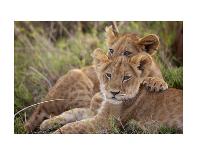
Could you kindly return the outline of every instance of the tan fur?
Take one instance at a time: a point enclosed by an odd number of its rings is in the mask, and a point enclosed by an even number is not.
[[[92,102],[97,101],[101,101],[101,97],[103,100],[102,105],[99,110],[97,115],[91,118],[76,122],[67,124],[55,131],[54,133],[101,133],[110,129],[109,118],[114,117],[121,121],[123,125],[130,119],[134,119],[138,121],[143,124],[143,123],[151,121],[156,121],[169,127],[177,128],[183,130],[183,103],[182,105],[183,97],[182,90],[175,89],[171,88],[163,92],[150,92],[140,86],[149,73],[153,62],[151,57],[146,54],[139,54],[131,58],[120,57],[110,60],[106,61],[105,54],[98,50],[93,54],[97,73],[99,79],[102,86],[101,92],[102,96],[98,94],[96,96],[97,99],[92,100]],[[131,77],[129,80],[123,81],[123,77],[128,75]],[[111,94],[115,91],[119,91],[115,96]],[[111,74],[111,78],[106,77],[106,74]]]
[[[103,102],[102,94],[100,93],[96,93],[93,97],[91,101],[91,103],[90,107],[86,108],[76,108],[66,111],[59,115],[46,120],[42,122],[42,124],[40,126],[40,130],[41,130],[56,129],[68,123],[79,121],[85,119],[90,118],[96,115],[98,112],[101,106],[102,100]]]
[[[53,117],[42,122],[41,127],[40,125],[40,130],[42,130],[55,129],[68,123],[78,121],[89,118],[93,117],[96,114],[93,110],[89,108],[75,108],[64,112],[60,115]]]
[[[94,85],[91,79],[84,73],[86,69],[86,67],[83,71],[77,69],[69,71],[66,75],[60,78],[52,89],[51,88],[48,94],[44,100],[57,99],[65,99],[65,101],[55,101],[42,104],[38,106],[38,107],[34,112],[28,121],[25,125],[25,129],[26,128],[28,132],[32,132],[35,128],[41,124],[43,120],[61,114],[61,113],[70,109],[84,107],[82,108],[89,107],[91,100],[93,96],[99,88],[95,88],[95,83]]]
[[[147,53],[151,55],[152,56],[155,54],[159,47],[159,39],[157,35],[153,34],[148,35],[141,38],[136,34],[131,33],[121,34],[114,33],[113,26],[108,26],[110,27],[106,27],[106,41],[108,45],[109,49],[113,50],[112,54],[109,50],[108,55],[109,58],[113,58],[119,56],[123,56],[132,57],[137,54],[140,53]],[[152,77],[150,83],[150,78],[145,79],[144,85],[145,83],[146,87],[150,89],[150,91],[157,91],[166,90],[168,87],[167,83],[164,81],[159,67],[155,62],[153,59],[153,63],[150,69],[150,73],[149,73],[148,77]],[[128,56],[125,52],[130,53]]]
[[[91,99],[95,93],[99,92],[99,81],[95,71],[94,66],[89,66],[79,70],[72,70],[70,71],[59,79],[53,88],[50,89],[47,95],[43,100],[60,99],[65,99],[65,101],[55,101],[42,104],[38,106],[25,125],[27,132],[31,132],[43,122],[43,120],[56,116],[64,112],[73,108],[79,108],[81,107],[85,108],[89,107]],[[158,37],[151,35],[140,38],[136,35],[128,33],[129,34],[120,34],[112,32],[110,27],[106,29],[106,41],[110,48],[114,48],[115,51],[113,55],[108,54],[108,56],[105,56],[105,60],[108,61],[108,58],[112,59],[122,55],[121,53],[125,50],[129,50],[135,53],[127,57],[133,57],[136,53],[143,53],[146,49],[150,53],[158,48],[159,42]],[[163,79],[160,71],[157,65],[153,61],[151,71],[148,76],[144,81],[144,84],[152,91],[158,91],[167,89],[167,85]],[[151,76],[152,80],[149,80]],[[100,49],[95,50],[99,51]]]

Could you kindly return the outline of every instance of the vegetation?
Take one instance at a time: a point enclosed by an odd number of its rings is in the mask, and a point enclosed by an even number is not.
[[[105,26],[110,25],[112,22],[15,22],[15,53],[14,58],[15,70],[14,83],[15,81],[14,92],[15,101],[14,109],[15,113],[23,108],[35,103],[40,102],[42,98],[46,95],[50,87],[54,85],[58,78],[65,74],[69,70],[73,68],[80,68],[92,64],[92,59],[90,55],[93,50],[98,47],[107,50],[105,42],[105,35],[104,30]],[[116,22],[121,33],[124,32],[134,32],[139,34],[142,36],[151,33],[157,34],[160,36],[161,46],[156,56],[156,59],[160,66],[165,79],[168,83],[170,87],[183,88],[183,74],[182,61],[177,60],[174,53],[173,44],[175,40],[177,29],[182,23],[180,22]],[[15,117],[15,133],[25,133],[23,126],[23,124],[34,108],[28,110]],[[136,129],[136,131],[132,132],[128,129],[122,133],[142,133]],[[170,133],[173,131],[162,128],[161,133]],[[121,133],[120,129],[115,129],[114,133]]]
[[[116,125],[113,120],[113,122],[111,126],[111,131],[108,131],[108,133],[117,134],[149,134],[177,134],[183,132],[176,129],[167,127],[162,125],[157,122],[154,121],[145,123],[145,125],[140,125],[137,121],[133,120],[130,120],[126,125],[122,126],[121,126],[119,121]],[[120,126],[122,127],[119,127]]]

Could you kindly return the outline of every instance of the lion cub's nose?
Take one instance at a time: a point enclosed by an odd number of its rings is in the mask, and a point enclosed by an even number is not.
[[[120,91],[111,91],[111,94],[114,96],[120,93]]]

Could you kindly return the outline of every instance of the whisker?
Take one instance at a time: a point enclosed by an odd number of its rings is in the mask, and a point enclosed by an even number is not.
[[[15,116],[28,109],[39,105],[45,103],[57,101],[62,101],[69,100],[73,100],[73,98],[71,99],[66,98],[68,99],[55,99],[47,100],[40,102],[39,102],[35,104],[33,104],[24,108],[20,110],[14,114],[14,119],[15,117]],[[82,99],[80,100],[76,99],[78,100],[74,99],[77,101],[85,101],[87,101],[83,99],[83,100]],[[92,100],[87,100],[89,102]]]
[[[126,94],[120,94],[120,96],[126,96]]]

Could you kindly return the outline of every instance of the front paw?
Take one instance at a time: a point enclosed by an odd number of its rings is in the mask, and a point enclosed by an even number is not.
[[[52,130],[56,129],[60,127],[61,127],[61,123],[60,123],[55,120],[51,119],[46,119],[48,120],[43,121],[41,125],[40,124],[40,129],[41,131]]]
[[[145,87],[150,91],[153,91],[158,92],[163,91],[167,89],[168,89],[168,84],[162,79],[155,77],[147,77],[143,82],[142,84],[146,86]]]
[[[50,120],[51,119],[46,119],[48,120],[44,120],[40,126],[40,130],[43,131],[47,130],[52,128],[53,126]]]

